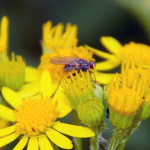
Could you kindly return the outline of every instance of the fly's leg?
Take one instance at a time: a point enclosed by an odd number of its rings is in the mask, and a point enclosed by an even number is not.
[[[93,73],[90,69],[89,71],[91,80],[94,84],[97,83],[95,74],[94,73],[94,71]],[[94,78],[92,78],[91,74],[93,74],[94,76]]]
[[[75,77],[76,75],[76,73],[73,73],[72,76]],[[79,73],[81,71],[78,69],[75,70]],[[72,77],[68,76],[68,79]]]

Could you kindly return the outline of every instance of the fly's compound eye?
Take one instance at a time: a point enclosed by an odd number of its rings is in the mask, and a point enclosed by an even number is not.
[[[90,69],[93,69],[95,65],[96,64],[92,61],[89,61],[89,65]]]

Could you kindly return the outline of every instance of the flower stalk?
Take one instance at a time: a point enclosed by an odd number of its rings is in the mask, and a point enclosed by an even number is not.
[[[99,150],[100,147],[99,146],[98,138],[99,132],[98,134],[96,130],[95,132],[95,136],[90,138],[90,150]]]
[[[73,137],[74,147],[75,145],[75,150],[82,150],[82,139],[81,138],[77,138]],[[79,119],[76,111],[74,109],[71,114],[72,116],[72,124],[77,125],[81,125],[81,123]]]
[[[113,136],[110,142],[109,149],[110,150],[116,150],[116,149],[122,140],[122,132],[123,130],[118,129],[114,129],[113,134]]]

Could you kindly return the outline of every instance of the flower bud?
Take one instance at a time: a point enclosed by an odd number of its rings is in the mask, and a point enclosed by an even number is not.
[[[80,75],[77,71],[75,76],[73,76],[70,72],[70,78],[66,78],[62,83],[62,86],[64,90],[64,92],[68,98],[75,110],[76,108],[77,110],[78,105],[83,102],[86,102],[89,98],[94,97],[100,100],[102,100],[103,95],[102,94],[102,88],[97,85],[96,85],[91,76],[89,72],[90,71],[88,71],[84,73],[83,74],[82,70]]]
[[[90,127],[100,127],[101,124],[103,119],[104,119],[104,107],[101,101],[102,100],[100,100],[96,98],[93,97],[88,99],[84,102],[82,102],[78,105],[77,110],[78,116],[81,121],[81,122]]]
[[[14,90],[18,90],[23,84],[24,83],[25,71],[25,63],[22,58],[21,56],[15,56],[13,52],[12,55],[12,59],[10,60],[5,61],[7,62],[1,61],[0,66],[0,87],[1,87],[5,86],[10,88]]]

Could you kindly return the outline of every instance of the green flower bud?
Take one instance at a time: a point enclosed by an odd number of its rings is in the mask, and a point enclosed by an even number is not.
[[[78,105],[77,110],[78,116],[82,123],[83,123],[88,126],[93,128],[94,127],[100,127],[103,119],[104,119],[104,106],[101,101],[102,100],[100,100],[96,98],[93,97],[88,99],[84,102],[82,102]]]
[[[14,90],[18,90],[22,85],[24,83],[25,71],[25,63],[22,58],[21,56],[15,56],[13,52],[12,54],[12,58],[11,60],[3,61],[0,62],[0,87],[1,87],[5,86],[10,88]]]
[[[72,76],[71,72],[70,74],[70,78],[66,78],[62,83],[62,86],[64,90],[64,92],[68,98],[72,105],[74,109],[77,109],[78,105],[82,102],[86,102],[88,98],[94,97],[100,100],[102,100],[103,95],[102,88],[98,85],[96,85],[94,81],[93,81],[91,76],[89,72],[88,71],[84,73],[81,70],[81,73],[76,72],[76,76]]]

